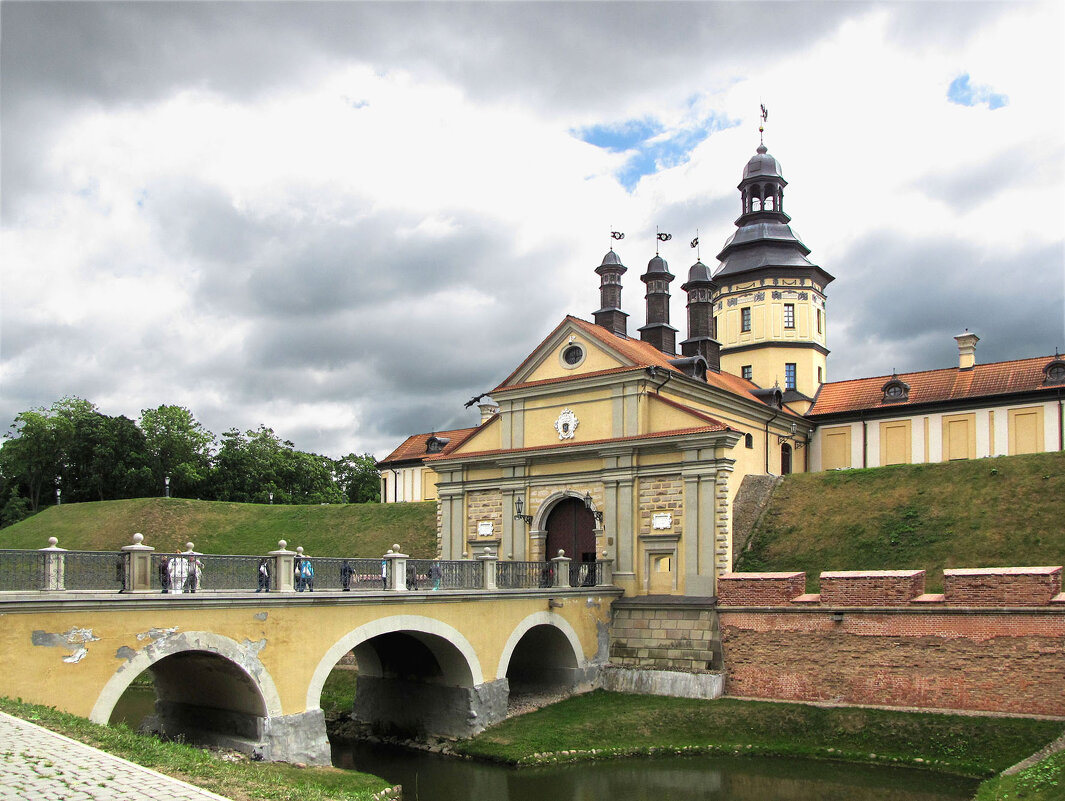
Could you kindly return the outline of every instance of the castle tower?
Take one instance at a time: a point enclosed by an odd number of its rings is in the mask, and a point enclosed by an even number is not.
[[[601,298],[600,304],[601,308],[593,313],[595,323],[621,336],[626,336],[628,315],[621,310],[621,277],[627,270],[616,253],[611,249],[604,257],[600,266],[596,268],[596,272],[601,276],[600,294]]]
[[[676,354],[676,329],[669,324],[669,284],[675,277],[669,272],[667,262],[657,253],[648,264],[646,272],[640,278],[646,285],[646,324],[639,329],[642,340],[651,344],[660,351],[671,356]]]
[[[778,162],[762,143],[745,167],[739,188],[743,212],[735,222],[738,230],[728,239],[717,258],[722,265],[715,275],[714,308],[716,333],[721,344],[721,370],[748,378],[763,388],[779,385],[787,402],[812,398],[827,377],[825,288],[834,277],[807,259],[810,250],[789,227],[790,217],[783,211],[785,181]]]

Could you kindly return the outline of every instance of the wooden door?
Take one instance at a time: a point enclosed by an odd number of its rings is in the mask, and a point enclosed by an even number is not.
[[[547,532],[546,543],[546,559],[556,558],[560,549],[575,563],[595,561],[595,520],[593,515],[581,499],[567,498],[557,504],[548,516],[545,528]]]

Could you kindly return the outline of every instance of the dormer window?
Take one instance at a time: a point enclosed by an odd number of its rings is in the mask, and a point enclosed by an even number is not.
[[[449,438],[430,436],[427,441],[426,446],[426,453],[441,453],[449,442]]]
[[[909,385],[899,379],[897,376],[893,375],[891,379],[882,387],[884,403],[902,402],[908,400]]]
[[[1065,360],[1056,358],[1044,367],[1044,384],[1052,385],[1055,384],[1065,384]]]

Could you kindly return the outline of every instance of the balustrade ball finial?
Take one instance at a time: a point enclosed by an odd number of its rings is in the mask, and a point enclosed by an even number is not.
[[[53,548],[57,546],[58,540],[56,537],[53,536],[48,538],[49,547]]]
[[[287,547],[287,541],[283,539],[282,539],[278,541],[279,550],[285,550]]]
[[[400,552],[400,545],[398,544],[393,544],[392,549],[393,552],[398,553]]]
[[[143,534],[138,532],[133,535],[133,540],[134,544],[138,544],[138,545],[142,542],[144,538]]]
[[[304,549],[301,545],[296,548],[296,552],[301,555],[304,553]]]
[[[565,552],[564,549],[559,549],[558,553],[558,557],[564,557]]]
[[[192,542],[187,542],[186,545],[187,550],[192,551],[194,548],[194,543]]]

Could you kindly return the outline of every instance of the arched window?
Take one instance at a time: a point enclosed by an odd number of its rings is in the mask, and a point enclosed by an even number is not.
[[[753,435],[750,433],[746,433],[744,439],[745,447],[749,449],[753,449]]]

